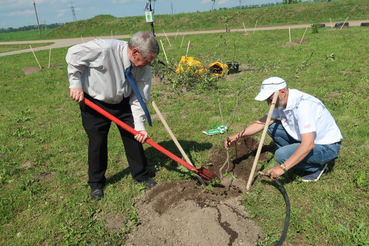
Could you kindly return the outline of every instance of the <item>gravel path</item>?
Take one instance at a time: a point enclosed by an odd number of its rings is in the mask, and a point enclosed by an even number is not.
[[[82,42],[86,42],[95,39],[95,38],[108,39],[112,38],[111,36],[96,36],[94,37],[68,38],[69,39],[58,39],[27,41],[20,41],[0,42],[0,45],[15,44],[24,44],[41,43],[54,42],[51,45],[33,48],[34,51],[45,50],[58,48],[69,47]],[[311,27],[311,24],[294,24],[292,25],[287,25],[271,26],[251,28],[247,28],[248,31],[254,31],[280,29],[286,29],[291,28],[291,29]],[[214,33],[220,33],[226,31],[223,29],[218,29],[216,30],[188,31],[178,32],[179,35],[193,34]],[[24,53],[31,52],[30,48],[29,49],[21,50],[3,53],[0,53],[0,57],[5,56]],[[359,26],[363,23],[369,22],[369,20],[348,20],[349,26]],[[126,39],[130,38],[130,35],[117,35],[112,37],[118,39]],[[232,32],[242,32],[245,30],[242,28],[237,28],[229,30]],[[327,28],[331,27],[331,22],[323,22],[320,24],[325,24]],[[178,34],[175,32],[165,33],[169,36]],[[156,33],[156,36],[164,36],[164,33]],[[336,23],[332,23],[333,26]]]

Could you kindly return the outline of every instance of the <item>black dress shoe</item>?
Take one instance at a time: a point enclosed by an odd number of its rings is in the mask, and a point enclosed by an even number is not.
[[[151,188],[157,185],[157,183],[151,178],[147,178],[147,179],[140,182],[141,183],[145,185],[150,188]]]
[[[103,189],[97,188],[95,189],[91,189],[90,195],[92,200],[99,200],[104,197]]]

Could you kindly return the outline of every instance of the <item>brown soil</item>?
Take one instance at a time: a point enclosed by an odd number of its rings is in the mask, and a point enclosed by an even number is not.
[[[300,39],[298,40],[294,41],[296,42],[289,42],[282,45],[282,47],[291,47],[299,45],[299,44],[308,42],[308,40],[306,39]]]
[[[28,74],[36,73],[41,71],[41,69],[33,67],[26,67],[22,69],[22,73],[25,75],[30,75]]]
[[[229,163],[222,169],[222,173],[229,173],[229,177],[223,177],[220,184],[210,187],[199,185],[196,179],[189,181],[180,181],[168,183],[161,183],[151,189],[146,190],[145,194],[137,200],[135,205],[141,224],[128,235],[127,245],[187,245],[191,246],[198,245],[204,246],[223,245],[256,245],[261,233],[259,228],[253,221],[246,219],[247,213],[244,208],[242,195],[245,191],[259,141],[251,137],[241,139],[229,148]],[[210,160],[206,166],[213,173],[220,177],[219,171],[226,161],[228,151],[220,145],[210,149]],[[265,148],[259,158],[260,162],[265,159]]]

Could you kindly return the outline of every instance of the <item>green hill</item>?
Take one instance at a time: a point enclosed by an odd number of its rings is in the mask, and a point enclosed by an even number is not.
[[[155,31],[160,32],[164,30],[168,32],[196,30],[201,30],[220,29],[224,28],[227,19],[227,28],[242,28],[244,23],[246,27],[254,27],[256,22],[258,26],[262,26],[286,24],[309,23],[328,22],[331,20],[335,22],[340,21],[344,21],[348,16],[350,20],[357,19],[369,19],[369,1],[365,0],[341,0],[339,1],[329,2],[303,3],[273,6],[260,8],[232,10],[218,10],[206,12],[188,13],[172,15],[155,15],[155,21],[154,23]],[[151,31],[151,25],[145,22],[144,15],[140,16],[119,18],[109,15],[100,15],[90,19],[77,21],[72,23],[68,23],[54,30],[44,37],[45,39],[54,38],[62,38],[88,36],[118,35],[127,34],[132,34],[141,30]]]

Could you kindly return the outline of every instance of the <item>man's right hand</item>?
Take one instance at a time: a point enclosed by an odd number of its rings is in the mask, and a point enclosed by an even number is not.
[[[83,88],[71,88],[70,91],[70,97],[78,102],[82,102],[84,99],[84,93],[82,89]]]
[[[238,136],[236,135],[235,135],[228,137],[224,142],[224,147],[227,148],[234,142],[237,141]]]

